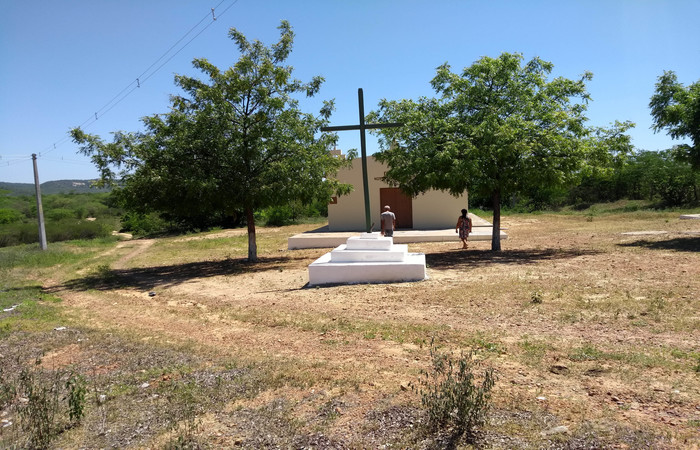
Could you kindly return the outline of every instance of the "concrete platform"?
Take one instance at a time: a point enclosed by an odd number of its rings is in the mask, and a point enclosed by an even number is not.
[[[349,262],[345,263],[339,262],[331,262],[331,252],[325,254],[309,265],[309,286],[315,286],[333,284],[377,283],[421,281],[426,278],[425,254],[420,253],[408,253],[402,262]]]
[[[326,226],[318,229],[296,235],[288,238],[288,249],[323,248],[334,248],[346,243],[349,237],[360,235],[361,231],[329,232]],[[395,230],[393,238],[393,243],[398,244],[429,242],[459,242],[459,238],[454,228],[439,230]],[[470,214],[473,224],[473,230],[469,237],[469,241],[491,241],[492,227],[491,223],[477,216]],[[501,240],[505,240],[509,237],[501,229]]]

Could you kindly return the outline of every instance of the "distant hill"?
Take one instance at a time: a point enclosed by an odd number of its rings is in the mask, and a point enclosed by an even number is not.
[[[56,194],[81,193],[89,193],[110,192],[109,188],[91,188],[92,180],[60,180],[58,181],[52,181],[41,183],[41,192],[43,195]],[[11,192],[11,195],[35,195],[35,188],[33,183],[16,183],[0,182],[0,190],[7,190]]]

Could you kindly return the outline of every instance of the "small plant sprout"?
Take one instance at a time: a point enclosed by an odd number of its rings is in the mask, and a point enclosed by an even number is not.
[[[543,303],[543,293],[540,291],[536,291],[531,294],[531,303],[534,304],[539,304]]]
[[[84,415],[84,411],[86,402],[86,380],[81,374],[71,374],[65,386],[68,391],[67,396],[70,422],[76,424],[80,422]]]

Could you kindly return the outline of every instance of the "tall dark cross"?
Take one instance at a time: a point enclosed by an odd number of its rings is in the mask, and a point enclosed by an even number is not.
[[[364,110],[363,92],[362,88],[358,88],[359,118],[359,125],[334,126],[330,127],[322,127],[320,131],[333,131],[360,130],[363,184],[365,209],[366,227],[367,232],[371,232],[371,215],[369,197],[367,166],[367,161],[365,135],[365,129],[378,129],[396,127],[404,125],[400,123],[366,124],[364,118],[365,117]]]

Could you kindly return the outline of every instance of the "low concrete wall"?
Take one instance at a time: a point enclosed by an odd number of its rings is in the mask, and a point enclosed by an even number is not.
[[[359,233],[347,232],[312,233],[302,233],[288,238],[288,249],[323,248],[334,248],[345,243],[350,236],[359,235]],[[396,231],[393,237],[393,241],[398,244],[416,243],[425,242],[459,242],[458,234],[452,229],[446,230],[406,231]],[[474,229],[469,237],[469,241],[491,241],[491,227],[482,226]],[[507,233],[501,232],[501,240],[508,240]]]

